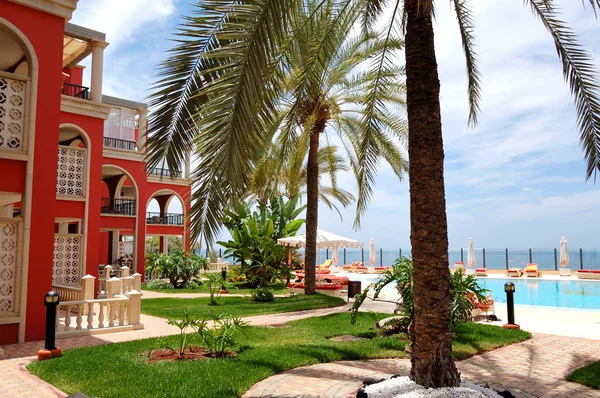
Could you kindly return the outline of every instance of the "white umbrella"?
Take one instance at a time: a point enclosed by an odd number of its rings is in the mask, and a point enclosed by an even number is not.
[[[332,261],[333,265],[338,265],[338,247],[334,247],[332,250]]]
[[[564,235],[561,239],[560,244],[560,264],[563,268],[568,266],[570,261],[568,252],[567,247],[567,241]]]
[[[369,252],[369,259],[371,266],[374,266],[376,263],[376,258],[375,243],[373,238],[370,239]]]
[[[317,231],[317,249],[322,249],[338,247],[339,248],[362,248],[363,246],[362,242],[347,238],[319,229]],[[305,234],[296,236],[278,239],[277,243],[284,246],[305,247]]]
[[[467,263],[467,267],[475,267],[476,263],[476,261],[472,238],[468,238],[468,244]]]

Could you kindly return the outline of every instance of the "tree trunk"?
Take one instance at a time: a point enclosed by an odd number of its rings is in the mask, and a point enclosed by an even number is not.
[[[311,131],[307,165],[307,195],[306,226],[305,259],[305,277],[304,281],[305,287],[305,294],[315,294],[315,281],[316,277],[315,273],[316,255],[316,243],[318,223],[318,185],[319,181],[318,160],[318,154],[320,133],[324,130],[324,124],[323,127],[316,127]]]
[[[426,387],[452,387],[460,384],[460,376],[452,359],[451,310],[447,226],[444,181],[444,157],[439,96],[440,85],[438,76],[431,14],[418,5],[422,0],[406,0],[407,32],[405,36],[407,100],[409,131],[409,161],[411,228],[415,317],[410,329],[411,339],[410,355],[412,367],[410,376],[416,383]]]

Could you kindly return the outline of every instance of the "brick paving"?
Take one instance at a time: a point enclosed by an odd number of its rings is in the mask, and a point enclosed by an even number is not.
[[[36,358],[38,350],[44,346],[44,341],[22,343],[2,346],[4,354],[0,356],[0,398],[33,397],[65,397],[66,395],[57,389],[29,373],[25,368],[27,364]],[[162,336],[175,334],[179,333],[179,329],[166,323],[166,319],[142,314],[141,321],[144,325],[144,329],[131,331],[57,339],[57,346],[64,350],[77,347],[93,346]],[[242,319],[253,325],[273,325],[314,316],[320,316],[347,311],[349,305],[339,307],[275,314],[246,317]]]
[[[600,391],[567,381],[563,378],[572,371],[589,363],[600,359],[600,341],[541,334],[536,334],[532,340],[496,350],[458,362],[457,366],[462,375],[463,380],[473,381],[480,384],[489,383],[491,387],[497,390],[510,390],[516,397],[525,398],[541,397],[545,398],[556,397],[600,398]],[[362,386],[362,381],[366,378],[382,378],[396,374],[407,375],[410,367],[409,360],[388,360],[346,361],[314,365],[290,370],[266,379],[256,384],[245,394],[243,398],[274,397],[346,397],[355,396],[356,390]]]
[[[463,379],[482,383],[489,382],[495,389],[508,389],[518,397],[567,397],[600,398],[600,392],[574,383],[567,382],[564,377],[573,370],[600,358],[600,341],[541,334],[535,334],[532,340],[500,349],[459,362],[457,366],[462,373]],[[361,385],[364,378],[382,378],[397,374],[408,374],[409,364],[407,360],[387,360],[349,361],[315,365],[293,369],[263,380],[251,388],[244,397],[316,397],[339,398],[352,396]],[[0,356],[0,397],[64,397],[65,394],[29,373],[25,368],[43,345],[42,341],[3,346],[5,354]],[[63,349],[104,344],[175,334],[179,330],[166,324],[166,319],[142,315],[143,330],[61,339],[56,342]],[[263,315],[243,318],[253,325],[278,325],[294,320],[346,311],[348,305],[341,307],[279,314]]]

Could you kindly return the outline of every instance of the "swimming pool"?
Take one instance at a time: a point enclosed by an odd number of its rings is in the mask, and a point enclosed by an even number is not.
[[[506,303],[506,294],[504,290],[504,284],[509,281],[515,284],[515,304],[520,305],[545,306],[554,307],[600,310],[600,282],[588,281],[568,280],[512,279],[478,278],[482,286],[491,291],[494,300],[498,303]],[[377,280],[378,276],[361,274],[348,274],[349,280],[361,280],[363,288]],[[388,285],[382,292],[386,294],[397,294],[394,285]]]

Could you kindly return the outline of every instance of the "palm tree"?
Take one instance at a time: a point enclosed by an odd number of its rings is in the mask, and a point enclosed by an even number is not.
[[[306,195],[307,176],[307,162],[305,161],[307,153],[305,145],[299,145],[293,149],[287,158],[282,158],[278,155],[280,151],[274,142],[269,148],[257,164],[250,182],[251,199],[255,199],[265,204],[273,196],[285,196],[289,198],[297,197],[302,198]],[[329,145],[320,148],[318,156],[319,162],[319,200],[332,210],[336,211],[342,220],[342,216],[338,206],[347,207],[355,201],[354,195],[338,186],[337,181],[338,173],[350,171],[347,160],[337,153],[337,147],[333,145]],[[330,186],[322,184],[325,177],[329,180]]]
[[[199,186],[194,195],[196,201],[192,207],[192,223],[208,238],[207,229],[217,230],[216,224],[202,217],[208,212],[215,221],[227,199],[225,195],[213,201],[206,196],[220,194],[213,184],[203,184],[209,179],[224,184],[224,189],[241,191],[252,187],[252,175],[263,177],[260,161],[274,157],[289,162],[288,189],[293,198],[302,184],[298,183],[305,174],[307,212],[306,217],[306,294],[314,294],[315,283],[316,242],[319,195],[328,204],[332,203],[324,194],[328,192],[335,194],[342,204],[349,203],[351,195],[338,189],[335,183],[329,188],[319,189],[319,162],[329,164],[323,169],[333,178],[332,169],[339,166],[338,160],[331,152],[331,144],[319,153],[320,141],[327,127],[331,128],[341,142],[358,183],[357,215],[354,223],[358,225],[372,194],[372,186],[380,159],[385,160],[400,179],[408,167],[397,143],[405,139],[406,123],[397,113],[405,104],[404,96],[403,69],[390,61],[381,66],[379,60],[386,53],[397,53],[403,43],[391,35],[382,36],[375,33],[357,35],[352,32],[360,7],[354,6],[339,8],[334,1],[322,6],[311,1],[300,5],[288,29],[290,37],[279,45],[274,56],[265,60],[272,65],[273,71],[265,76],[268,88],[277,88],[272,114],[258,113],[255,122],[261,127],[260,145],[253,146],[253,142],[244,136],[244,149],[249,150],[246,160],[257,159],[235,169],[239,156],[232,162],[231,155],[241,150],[230,143],[226,153],[222,146],[212,146],[215,140],[229,132],[241,142],[240,126],[234,125],[224,131],[222,119],[234,117],[236,112],[231,108],[226,115],[215,115],[213,104],[220,101],[214,97],[229,88],[230,82],[221,71],[225,66],[201,71],[210,75],[195,97],[210,99],[196,102],[198,133],[195,140],[199,153],[209,155],[201,157],[196,180]],[[152,154],[150,165],[156,155],[166,156],[168,165],[174,145],[184,146],[187,137],[174,136],[167,141],[164,132],[173,127],[162,123],[148,141]],[[151,122],[151,129],[162,122],[155,117]],[[280,171],[274,170],[275,181],[281,179]],[[153,97],[158,101],[165,93],[161,92]],[[244,135],[252,135],[244,125]],[[162,107],[157,114],[164,114]],[[306,156],[306,168],[302,167]]]
[[[451,356],[449,276],[447,250],[448,246],[443,164],[444,156],[440,113],[439,86],[432,20],[435,0],[242,0],[235,2],[219,0],[200,0],[198,15],[190,18],[181,32],[181,44],[172,53],[172,59],[163,65],[163,79],[158,84],[153,103],[162,111],[154,115],[151,131],[156,134],[149,145],[153,152],[148,165],[157,164],[166,155],[170,167],[177,160],[182,148],[191,148],[190,130],[183,128],[193,115],[201,130],[195,137],[214,152],[219,144],[229,153],[225,159],[201,161],[202,170],[210,170],[210,177],[200,178],[198,185],[205,192],[208,178],[226,177],[227,185],[214,194],[196,195],[202,204],[195,212],[197,226],[206,226],[206,232],[210,234],[213,217],[211,204],[243,189],[247,173],[259,148],[265,144],[265,129],[275,117],[277,94],[283,83],[272,77],[281,61],[277,54],[292,40],[302,36],[302,29],[290,33],[290,27],[298,14],[306,12],[306,3],[314,4],[314,13],[333,2],[341,15],[354,11],[354,4],[362,8],[359,19],[367,35],[389,6],[393,10],[390,19],[383,23],[389,35],[393,32],[405,33],[406,81],[409,136],[411,228],[413,263],[415,321],[411,327],[411,376],[418,384],[428,387],[456,386],[461,381]],[[575,101],[581,140],[585,155],[588,179],[600,169],[600,104],[594,66],[586,52],[579,46],[574,33],[560,18],[555,0],[523,0],[550,33]],[[481,94],[480,79],[474,44],[473,14],[468,0],[451,0],[461,34],[467,66],[471,125],[476,125]],[[383,49],[376,61],[375,75],[388,65],[390,53]],[[600,9],[600,0],[581,0],[596,12]],[[319,62],[319,47],[315,47],[314,64]],[[215,131],[220,131],[219,137],[213,137]],[[369,156],[358,161],[370,161]],[[194,96],[198,101],[187,101]]]

